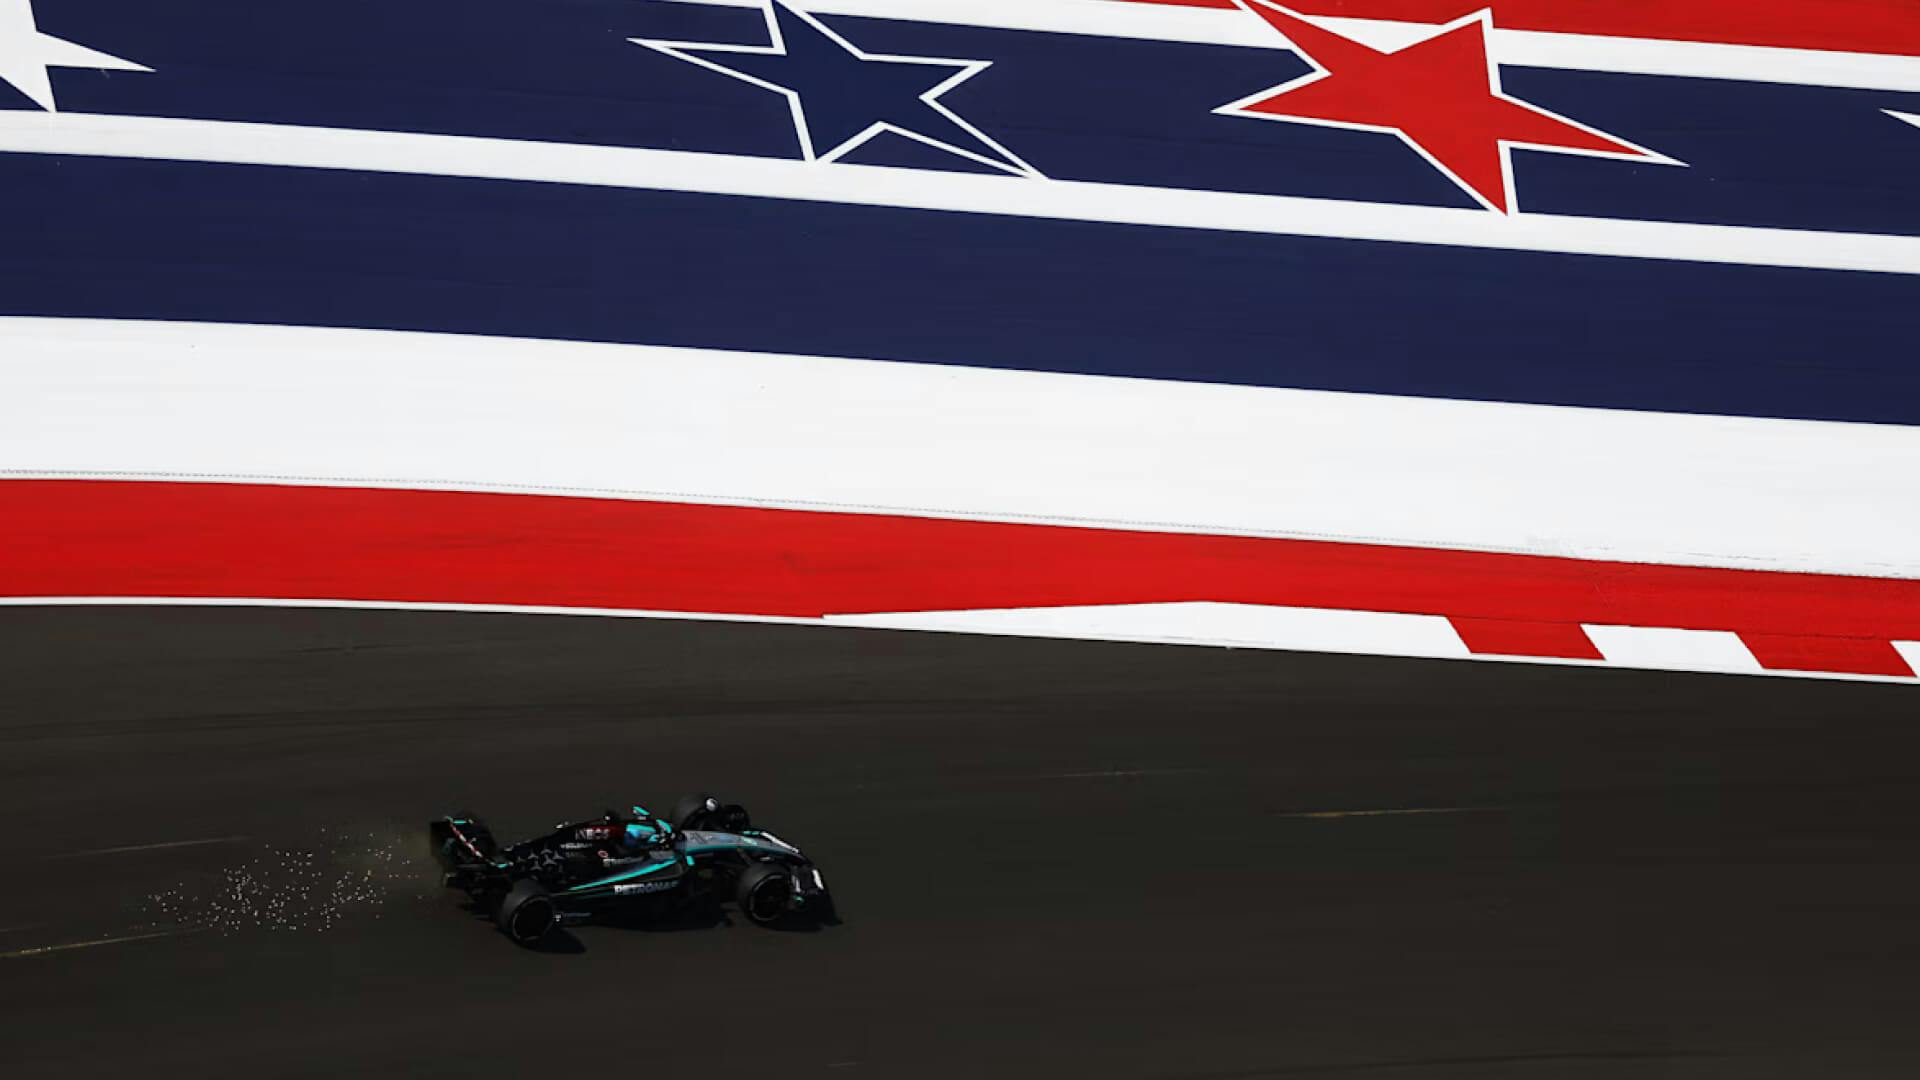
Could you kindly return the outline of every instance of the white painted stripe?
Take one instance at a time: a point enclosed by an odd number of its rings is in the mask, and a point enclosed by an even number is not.
[[[145,597],[0,597],[0,608],[79,607],[177,607],[408,611],[412,612],[649,619],[696,622],[748,623],[849,630],[955,632],[999,636],[1086,640],[1138,641],[1144,643],[1471,660],[1477,662],[1578,667],[1636,667],[1632,660],[1604,661],[1446,653],[1434,656],[1444,646],[1437,635],[1410,635],[1398,620],[1437,617],[1388,615],[1392,623],[1377,622],[1375,612],[1345,612],[1322,609],[1283,609],[1317,614],[1369,616],[1365,624],[1388,628],[1380,639],[1359,631],[1362,621],[1328,620],[1323,626],[1344,625],[1345,635],[1299,633],[1294,644],[1283,644],[1277,635],[1267,644],[1227,639],[1212,640],[1198,620],[1190,615],[1183,620],[1183,638],[1100,638],[1065,620],[1050,627],[1033,626],[1024,631],[999,629],[991,619],[975,624],[958,617],[936,625],[911,625],[915,612],[894,616],[832,616],[824,619],[547,606],[408,602],[352,599]],[[1919,678],[1762,669],[1740,672],[1767,677],[1857,682],[1915,684]],[[1920,643],[1895,642],[1895,646],[1920,670]],[[1417,637],[1422,650],[1413,654],[1396,651],[1399,644]],[[1238,616],[1233,621],[1241,634],[1251,620]],[[1662,665],[1657,670],[1689,671],[1694,669]],[[1715,667],[1700,670],[1718,674],[1722,669]],[[1216,605],[1224,608],[1256,605]]]
[[[767,624],[801,626],[824,626],[820,619],[805,617],[724,614],[620,608],[373,600],[361,598],[197,597],[39,596],[35,597],[0,597],[0,608],[84,607],[196,607],[219,608],[276,608],[322,610],[369,610],[438,613],[494,614]]]
[[[1108,223],[1730,264],[1920,274],[1920,237],[1912,237],[1526,214],[1062,181],[627,148],[466,137],[173,119],[0,111],[0,152],[302,167],[664,190]]]
[[[1465,659],[1471,654],[1447,618],[1438,616],[1206,602],[869,614],[829,616],[827,621],[837,625],[1169,644],[1201,644],[1248,648]]]
[[[1735,632],[1600,625],[1587,625],[1588,637],[1608,662],[1636,668],[1712,672],[1760,673],[1761,665]]]
[[[1114,768],[1064,773],[1046,774],[1031,778],[1042,780],[1073,779],[1133,779],[1146,777],[1189,776],[1203,774],[1214,770],[1195,768],[1147,769],[1120,769]]]
[[[1285,819],[1326,820],[1385,817],[1443,815],[1505,812],[1507,808],[1499,806],[1474,806],[1470,807],[1442,807],[1350,810],[1340,811],[1307,811],[1278,813],[1270,816]]]
[[[1659,628],[1605,627],[1608,631],[1628,631],[1656,642],[1598,661],[1471,654],[1446,619],[1433,616],[1217,603],[1171,603],[1031,609],[921,612],[828,616],[826,623],[843,627],[1236,648],[1588,667],[1608,667],[1911,684],[1912,678],[1762,669],[1757,663],[1732,664],[1721,649],[1680,645]],[[1612,634],[1609,639],[1618,642],[1628,635]]]
[[[128,943],[180,936],[202,932],[197,928],[185,930],[170,930],[112,937],[30,948],[0,953],[0,959],[30,957],[123,943]]]
[[[1892,55],[1535,32],[1497,30],[1490,36],[1489,49],[1495,61],[1501,65],[1733,80],[1909,93],[1920,92],[1920,58]],[[1419,26],[1418,36],[1430,35],[1432,27]]]
[[[1920,128],[1920,115],[1905,113],[1892,110],[1884,110],[1889,115],[1895,118]]]
[[[1920,93],[1920,58],[1879,54],[1497,29],[1489,37],[1489,53],[1501,65],[1727,79]],[[1121,3],[1116,0],[810,0],[805,7],[811,12],[1109,37],[1251,47],[1285,48],[1280,36],[1240,11]],[[1384,20],[1315,17],[1310,21],[1379,49],[1390,51],[1433,34],[1431,25]],[[763,0],[687,0],[736,7],[759,7]]]
[[[224,836],[211,838],[161,842],[94,849],[86,849],[59,853],[43,857],[53,860],[133,853],[225,844],[243,841],[247,836]]]
[[[1208,533],[1329,539],[1663,563],[1920,578],[1920,428],[1524,406],[714,351],[373,331],[206,324],[0,318],[0,475],[202,479],[588,495]]]

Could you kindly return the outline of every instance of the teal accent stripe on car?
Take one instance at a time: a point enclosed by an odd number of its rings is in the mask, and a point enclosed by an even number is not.
[[[696,845],[687,845],[682,849],[689,854],[703,854],[713,852],[732,852],[736,851],[755,852],[770,852],[774,854],[795,854],[787,849],[776,848],[771,845],[752,841],[750,837],[747,842],[742,842]]]
[[[566,891],[575,892],[621,882],[648,875],[663,869],[675,866],[677,859],[651,864],[595,881],[571,887]]]

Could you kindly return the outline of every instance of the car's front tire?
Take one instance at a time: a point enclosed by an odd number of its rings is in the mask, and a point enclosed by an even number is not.
[[[783,920],[791,911],[792,883],[790,871],[783,865],[772,862],[758,862],[751,865],[739,876],[735,889],[736,899],[743,914],[756,925],[771,926]]]

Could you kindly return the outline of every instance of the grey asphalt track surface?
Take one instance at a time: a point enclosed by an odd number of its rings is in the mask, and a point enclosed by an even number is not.
[[[1895,686],[759,626],[440,613],[98,608],[0,612],[0,1071],[9,1076],[576,1076],[580,1075],[1286,1077],[1871,1077],[1920,1075],[1920,863],[1920,696]],[[635,799],[665,804],[693,786],[729,793],[820,860],[846,921],[823,932],[587,927],[546,953],[518,949],[437,889],[417,837],[430,815],[469,808],[511,834]]]

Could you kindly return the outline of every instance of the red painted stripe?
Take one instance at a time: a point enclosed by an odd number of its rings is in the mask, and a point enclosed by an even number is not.
[[[1452,618],[1452,624],[1472,653],[1489,655],[1598,660],[1604,658],[1578,622],[1535,622],[1474,618]]]
[[[1779,635],[1744,633],[1742,639],[1763,667],[1771,670],[1833,672],[1869,675],[1910,677],[1916,674],[1888,641],[1859,638]]]
[[[0,519],[12,524],[0,553],[0,596],[256,597],[586,607],[786,616],[1203,600],[1444,615],[1464,619],[1722,629],[1754,634],[1920,640],[1920,581],[1707,569],[1325,542],[1206,536],[545,496],[250,485],[17,480],[0,482]]]
[[[1284,5],[1307,14],[1439,24],[1491,6],[1496,27],[1580,34],[1920,56],[1920,3],[1915,0],[1467,0],[1300,0]],[[1131,0],[1182,7],[1234,8],[1234,0]]]

